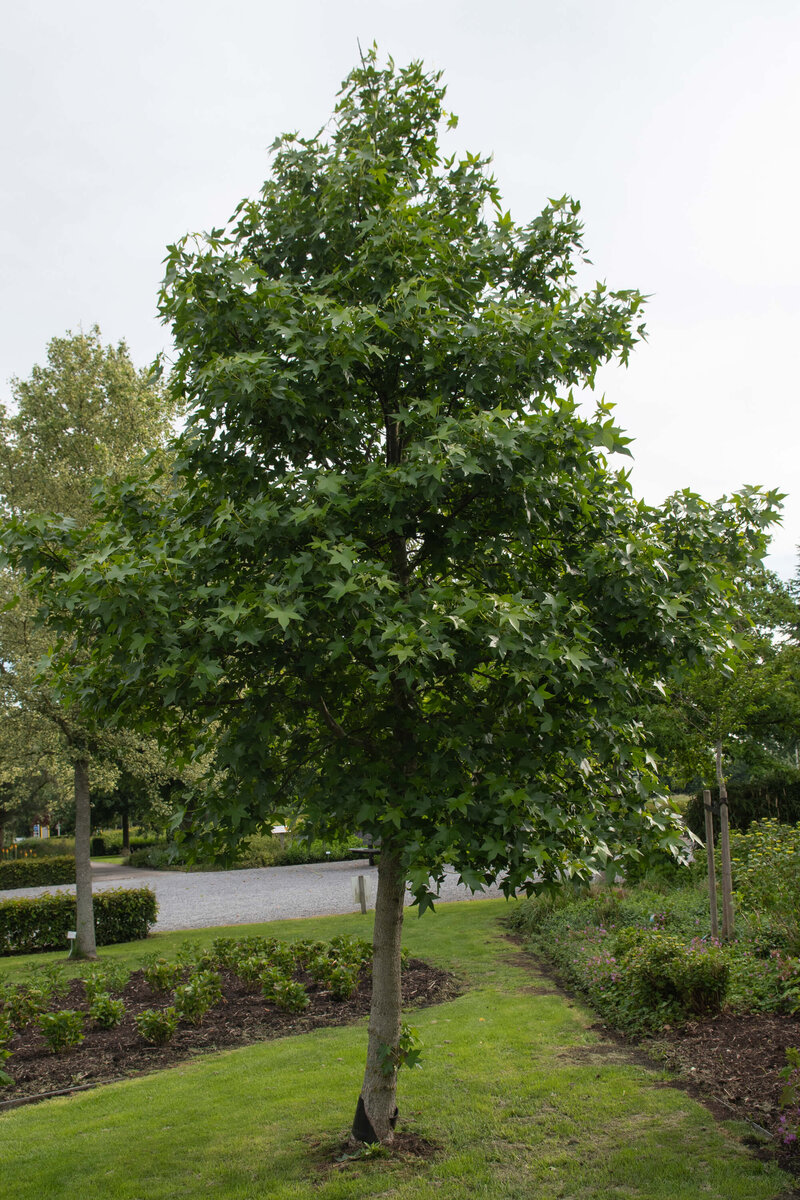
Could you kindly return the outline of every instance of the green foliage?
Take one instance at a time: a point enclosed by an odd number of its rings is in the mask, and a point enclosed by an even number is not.
[[[177,984],[178,980],[183,974],[183,967],[177,963],[172,963],[161,957],[154,956],[143,968],[143,976],[151,988],[156,991],[169,991]]]
[[[378,1050],[380,1068],[383,1074],[389,1076],[404,1066],[411,1068],[420,1067],[422,1044],[419,1034],[419,1030],[403,1022],[397,1044],[394,1048],[382,1043]]]
[[[66,931],[75,928],[76,916],[75,896],[63,894],[46,894],[35,898],[22,898],[0,901],[0,956],[66,948]],[[125,889],[99,891],[94,897],[97,944],[104,945],[147,937],[150,926],[155,923],[157,912],[157,898],[150,888]]]
[[[316,839],[308,840],[297,838],[282,843],[278,837],[272,836],[256,835],[249,839],[244,848],[238,849],[233,860],[227,859],[223,862],[203,859],[195,854],[190,856],[185,845],[173,843],[154,843],[132,851],[129,861],[131,866],[174,869],[179,869],[191,860],[191,865],[202,870],[227,868],[232,869],[243,869],[302,864],[330,861],[343,861],[353,858],[348,849],[355,843],[352,838],[326,840]]]
[[[263,988],[265,999],[286,1012],[297,1013],[301,1012],[309,1005],[310,1001],[305,986],[300,982],[283,977],[275,980],[270,985],[268,989],[266,984]]]
[[[512,917],[513,927],[529,935],[531,948],[558,966],[570,983],[585,993],[595,1008],[608,1020],[622,1029],[642,1031],[718,1009],[725,996],[731,971],[730,952],[702,937],[707,925],[707,898],[691,887],[665,894],[640,889],[598,888],[582,895],[563,889],[561,896],[544,894],[523,902]]]
[[[781,1106],[783,1111],[780,1122],[780,1134],[784,1144],[791,1145],[795,1144],[800,1136],[800,1050],[796,1047],[786,1047],[786,1064],[781,1073],[784,1081],[784,1086],[781,1093]]]
[[[746,833],[731,832],[731,856],[735,892],[752,938],[778,946],[796,955],[800,952],[800,822],[795,826],[781,825],[771,817],[751,824]]]
[[[75,857],[55,856],[12,859],[0,860],[0,890],[38,886],[46,886],[75,882]]]
[[[179,1021],[179,1015],[176,1009],[171,1006],[161,1010],[151,1009],[145,1010],[134,1016],[134,1022],[139,1033],[145,1041],[155,1045],[162,1045],[167,1043],[173,1036],[177,1029]]]
[[[753,821],[773,818],[784,826],[800,821],[800,780],[773,778],[745,782],[731,781],[727,783],[730,828],[742,832],[746,831]],[[705,840],[705,819],[702,792],[692,796],[686,810],[687,825],[695,834]],[[715,832],[719,833],[719,818],[715,816]]]
[[[91,857],[101,857],[123,854],[123,839],[121,831],[111,831],[98,835],[94,835],[91,840]],[[131,836],[130,841],[130,852],[141,852],[164,844],[155,837]]]
[[[660,933],[649,935],[629,950],[625,956],[624,969],[635,990],[646,996],[650,1005],[655,1001],[658,1005],[674,1001],[682,1014],[693,1015],[717,1011],[720,1007],[728,985],[729,967],[719,946],[707,943],[697,937],[687,944],[677,937]]]
[[[23,986],[16,988],[4,988],[2,996],[3,1006],[3,1011],[15,1029],[21,1030],[33,1021],[46,1010],[51,998],[46,990],[31,987]]]
[[[84,1039],[84,1025],[85,1015],[82,1011],[74,1010],[60,1010],[62,1011],[43,1013],[37,1017],[36,1022],[43,1036],[49,1047],[55,1054],[79,1045]]]
[[[121,992],[124,988],[130,975],[130,968],[123,963],[112,960],[107,960],[100,964],[92,964],[83,968],[83,984],[87,999],[90,1003],[98,994]]]
[[[75,846],[74,837],[52,837],[48,838],[27,838],[16,843],[17,853],[45,858],[69,856],[74,858]]]
[[[196,1025],[200,1024],[205,1013],[222,999],[222,988],[219,976],[210,971],[197,971],[190,975],[187,982],[175,988],[174,995],[174,1005],[181,1019]]]
[[[629,705],[642,683],[709,652],[726,639],[732,576],[761,551],[778,496],[751,489],[715,507],[684,491],[657,510],[634,501],[626,474],[608,461],[628,443],[603,402],[585,416],[569,389],[591,385],[601,364],[628,356],[640,333],[640,293],[578,288],[576,264],[584,257],[579,205],[565,196],[522,225],[503,210],[486,158],[446,158],[437,146],[445,89],[419,65],[382,67],[372,51],[345,81],[329,133],[277,139],[269,177],[256,200],[241,203],[229,227],[171,246],[160,310],[172,326],[178,357],[172,394],[190,409],[187,431],[176,443],[177,482],[168,496],[161,480],[98,490],[93,529],[48,526],[45,556],[41,528],[14,522],[4,539],[15,565],[32,573],[47,618],[67,636],[53,662],[62,693],[120,723],[130,719],[214,755],[208,790],[191,814],[198,841],[222,855],[292,808],[320,838],[359,829],[397,852],[423,908],[450,861],[473,888],[500,877],[509,892],[533,877],[586,876],[639,838],[664,849],[678,843],[674,819],[661,797]],[[69,652],[91,630],[89,658]]]
[[[118,1025],[125,1015],[125,1005],[121,999],[114,999],[106,992],[97,992],[94,996],[89,1007],[89,1015],[97,1024],[104,1028],[112,1028]]]
[[[638,713],[651,733],[652,744],[673,787],[695,786],[699,778],[707,787],[716,781],[715,750],[718,744],[722,752],[725,776],[759,783],[767,780],[767,792],[782,781],[798,779],[796,756],[800,721],[800,688],[798,684],[798,648],[792,636],[800,611],[790,596],[786,584],[759,565],[745,571],[739,583],[732,641],[722,661],[697,663],[682,671],[661,696]],[[692,810],[695,832],[704,837],[703,811],[695,805]],[[731,806],[731,813],[741,807],[739,820],[744,818],[745,804]],[[765,807],[751,813],[749,817],[769,815]]]

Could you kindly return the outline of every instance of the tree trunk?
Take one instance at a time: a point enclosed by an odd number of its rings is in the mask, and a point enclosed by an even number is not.
[[[74,768],[75,809],[75,848],[77,919],[74,958],[93,959],[97,958],[92,893],[92,882],[90,858],[91,816],[88,765],[85,759],[77,759]]]
[[[719,792],[720,818],[720,846],[723,915],[722,924],[722,939],[726,941],[734,937],[734,912],[729,837],[729,820],[726,785],[722,771],[722,742],[716,744],[716,769]]]
[[[714,847],[714,837],[713,814],[710,790],[706,789],[703,792],[703,798],[705,814],[705,823],[710,912],[711,936],[718,939],[719,932],[717,902],[717,892]]]
[[[129,812],[127,804],[122,812],[122,850],[123,854],[130,854],[130,827]]]
[[[396,1117],[397,1062],[385,1058],[387,1047],[390,1054],[396,1055],[399,1044],[401,1024],[401,940],[405,886],[406,880],[400,864],[399,856],[384,847],[379,860],[373,943],[373,986],[369,1024],[366,1070],[352,1129],[352,1137],[359,1142],[376,1143],[389,1143],[393,1140]]]

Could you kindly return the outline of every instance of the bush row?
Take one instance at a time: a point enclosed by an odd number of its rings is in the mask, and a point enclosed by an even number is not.
[[[39,886],[48,886],[75,882],[75,860],[73,856],[62,855],[53,857],[33,857],[3,860],[0,864],[0,890]]]
[[[76,901],[73,894],[46,894],[40,897],[0,900],[0,955],[12,955],[68,948],[67,931],[76,929]],[[150,888],[120,889],[96,892],[93,897],[97,945],[103,945],[145,938],[156,919],[158,906],[155,893]]]
[[[339,842],[315,840],[310,842],[300,839],[288,840],[283,844],[278,836],[258,836],[251,838],[234,865],[235,869],[257,868],[271,866],[296,865],[329,861],[343,861],[351,858],[349,847],[356,845],[360,839],[353,838]],[[149,848],[132,852],[129,860],[130,866],[173,869],[182,869],[187,865],[181,857],[181,848],[162,843]],[[192,865],[195,869],[208,870],[220,869],[218,863],[202,861]]]
[[[697,1014],[712,1013],[723,1004],[736,1012],[796,1012],[800,1007],[800,960],[792,952],[797,943],[790,935],[791,916],[799,906],[787,904],[791,882],[797,890],[797,879],[787,877],[780,895],[771,893],[763,866],[768,859],[774,864],[769,876],[775,878],[774,857],[757,825],[749,835],[735,835],[739,880],[736,942],[723,946],[709,936],[708,893],[692,884],[663,893],[642,886],[630,889],[594,887],[581,893],[565,889],[521,902],[509,922],[528,939],[529,949],[555,966],[568,984],[585,994],[594,1008],[619,1029],[635,1032],[651,1031]],[[745,880],[741,865],[749,852],[750,876]],[[773,845],[780,841],[775,827]]]
[[[728,784],[729,823],[732,829],[744,831],[756,820],[771,818],[785,824],[794,824],[800,821],[800,780],[773,779],[757,782]],[[701,792],[691,798],[686,808],[686,822],[692,832],[705,841],[705,818],[703,797]],[[714,820],[715,835],[719,833],[719,817],[715,813]],[[712,794],[714,802],[719,796],[715,789]]]
[[[75,842],[74,837],[53,837],[44,839],[36,838],[27,838],[16,843],[17,853],[36,856],[41,858],[67,855],[74,856],[75,850]]]
[[[91,857],[101,857],[123,854],[123,840],[121,831],[111,831],[91,837],[90,851]],[[138,836],[130,838],[130,852],[146,850],[162,844],[157,837],[143,837]]]

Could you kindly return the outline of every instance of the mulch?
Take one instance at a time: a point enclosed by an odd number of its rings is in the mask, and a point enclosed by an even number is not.
[[[146,1072],[160,1070],[200,1054],[242,1046],[269,1039],[303,1033],[317,1028],[350,1024],[369,1014],[371,994],[370,968],[362,971],[357,992],[348,1000],[337,1000],[321,985],[301,973],[295,976],[306,985],[311,1004],[301,1014],[291,1014],[266,1004],[260,990],[244,983],[233,973],[222,970],[223,1002],[206,1013],[200,1026],[181,1023],[167,1046],[151,1046],[142,1040],[132,1018],[145,1009],[166,1007],[170,997],[153,990],[137,970],[119,995],[125,1003],[126,1016],[115,1029],[103,1029],[87,1018],[84,1041],[76,1047],[54,1055],[34,1025],[15,1035],[9,1047],[13,1052],[4,1067],[15,1081],[0,1092],[0,1110]],[[444,1002],[458,994],[459,987],[453,975],[413,958],[402,971],[403,1006],[416,1007]],[[55,1010],[86,1007],[82,982],[73,980],[67,993],[51,1006]]]

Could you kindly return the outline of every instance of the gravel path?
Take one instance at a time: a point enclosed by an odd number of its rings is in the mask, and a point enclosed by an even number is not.
[[[374,907],[377,871],[364,860],[213,872],[169,872],[96,864],[93,871],[93,889],[100,890],[116,887],[149,886],[156,892],[160,910],[154,930],[162,931],[254,923],[278,919],[358,912],[358,904],[353,895],[353,876],[365,875],[368,907]],[[475,896],[465,887],[457,885],[456,874],[448,872],[440,893],[441,901],[457,901],[500,896],[500,889],[493,887]],[[74,884],[56,887],[15,889],[0,893],[2,899],[40,895],[45,892],[74,892]]]

